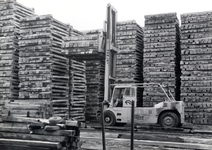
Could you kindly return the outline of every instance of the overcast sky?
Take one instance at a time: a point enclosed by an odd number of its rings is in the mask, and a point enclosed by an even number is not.
[[[99,29],[103,28],[103,21],[106,20],[106,7],[108,3],[115,7],[118,12],[118,21],[135,20],[140,26],[144,27],[144,15],[163,13],[176,12],[178,15],[178,19],[180,19],[180,14],[185,13],[207,11],[212,11],[212,0],[16,0],[20,3],[28,7],[35,9],[35,13],[39,15],[52,14],[54,18],[55,18],[65,23],[69,23],[71,25],[76,29],[81,31],[86,30]]]

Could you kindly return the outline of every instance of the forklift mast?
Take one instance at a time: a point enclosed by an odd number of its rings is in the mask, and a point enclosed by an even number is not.
[[[106,37],[105,54],[105,71],[104,90],[104,101],[109,102],[107,101],[111,101],[109,99],[111,91],[110,90],[110,85],[115,83],[116,75],[116,67],[117,53],[118,49],[116,47],[116,28],[117,16],[117,12],[115,8],[109,4],[107,6],[107,14],[106,19],[107,21],[105,23],[104,29],[106,33]]]

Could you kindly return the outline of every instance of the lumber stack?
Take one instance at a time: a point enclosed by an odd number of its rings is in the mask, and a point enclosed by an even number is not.
[[[99,56],[103,56],[104,52],[104,50],[102,46],[103,32],[102,30],[92,30],[90,31],[84,32],[82,36],[79,32],[79,34],[73,34],[72,36],[68,36],[64,38],[64,40],[63,47],[67,54],[74,56],[75,59],[82,59],[86,60],[91,57]]]
[[[85,62],[81,62],[71,59],[73,60],[70,60],[70,98],[70,117],[78,121],[85,122],[85,115],[86,97],[86,93],[87,89],[86,82],[86,72],[85,74],[86,68],[86,64]]]
[[[21,27],[19,45],[19,78],[20,82],[19,87],[19,100],[31,101],[32,105],[35,102],[46,103],[48,107],[52,107],[54,116],[68,117],[69,103],[69,59],[65,57],[62,53],[62,48],[63,37],[69,35],[70,26],[63,23],[55,19],[50,15],[45,15],[41,16],[37,16],[29,17],[22,19],[20,23]]]
[[[116,43],[119,50],[117,56],[116,82],[117,83],[142,83],[143,81],[143,71],[142,73],[143,67],[143,31],[141,27],[133,20],[132,21],[128,21],[118,22],[117,24],[117,28]]]
[[[105,62],[102,60],[89,60],[87,61],[86,62],[86,72],[87,90],[87,96],[86,115],[86,119],[90,121],[94,121],[99,119],[100,115],[100,101],[101,103],[104,99],[104,82]]]
[[[4,5],[5,4],[5,0],[1,0],[3,1],[0,1],[0,7]]]
[[[34,149],[38,150],[49,149],[53,150],[54,149],[65,149],[67,150],[80,149],[80,132],[79,127],[83,126],[80,122],[71,120],[65,120],[60,117],[52,117],[48,119],[36,118],[29,116],[18,116],[12,113],[5,113],[2,118],[3,122],[0,125],[0,138],[1,148],[12,149]],[[11,106],[8,105],[16,105],[11,103],[6,106],[8,107],[3,111],[11,111],[7,109]],[[15,104],[19,107],[19,103]]]
[[[181,98],[186,104],[185,115],[187,123],[188,122],[200,124],[212,124],[211,117],[212,117],[211,112],[212,105],[211,101],[212,93],[211,94],[212,88],[212,79],[211,75],[212,63],[211,59],[212,49],[212,27],[211,23],[212,13],[211,11],[207,12],[191,13],[181,15],[181,27],[182,33],[181,42],[182,56],[181,67],[182,71],[181,82]]]
[[[6,100],[15,99],[19,98],[18,97],[18,86],[19,82],[18,77],[18,60],[19,54],[18,56],[19,50],[18,43],[19,31],[19,27],[20,19],[25,18],[23,17],[31,16],[35,13],[34,12],[33,10],[21,5],[17,2],[12,0],[8,0],[0,3],[0,105],[2,106]]]
[[[144,42],[144,82],[162,83],[170,87],[171,92],[174,94],[176,100],[179,100],[180,92],[180,32],[179,25],[176,13],[166,13],[168,14],[145,15]],[[165,97],[162,90],[159,90],[155,88],[148,88],[144,90],[144,106],[152,106],[159,102],[164,101]]]
[[[70,57],[70,58],[75,60],[78,61],[86,61],[86,66],[85,70],[87,91],[86,94],[86,120],[88,121],[97,120],[100,114],[99,103],[103,101],[104,97],[104,45],[103,40],[105,36],[102,30],[91,30],[89,31],[83,32],[83,35],[65,37],[64,40],[63,47],[66,52]]]
[[[76,36],[74,37],[78,36],[82,36],[83,34],[83,32],[77,30],[72,27],[70,31],[69,32],[69,36]],[[66,38],[65,36],[64,39]]]

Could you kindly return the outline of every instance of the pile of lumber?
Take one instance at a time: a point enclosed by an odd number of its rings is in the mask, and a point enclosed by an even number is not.
[[[9,0],[2,3],[1,1],[0,6],[0,107],[3,105],[6,100],[15,99],[19,98],[18,97],[18,86],[19,82],[18,77],[18,65],[19,49],[18,45],[19,37],[19,24],[21,19],[28,16],[32,16],[35,12],[33,10],[21,5],[17,2],[12,0]]]
[[[182,59],[181,64],[182,73],[181,80],[181,98],[186,104],[185,115],[187,123],[188,122],[200,124],[212,124],[211,116],[212,118],[211,111],[212,105],[211,101],[212,93],[211,94],[212,88],[212,79],[211,75],[212,63],[211,57],[212,51],[212,27],[211,23],[212,13],[211,11],[207,12],[203,12],[183,14],[181,16],[181,28],[182,32],[181,39]]]
[[[105,62],[101,60],[90,60],[86,61],[86,72],[87,90],[87,95],[86,102],[87,100],[86,111],[86,119],[89,121],[93,120],[94,121],[99,119],[100,113],[100,101],[101,103],[104,99],[104,71]]]
[[[4,5],[5,3],[5,1],[3,0],[1,1],[0,2],[0,7]]]
[[[122,22],[118,22],[116,27],[117,31],[116,38],[116,43],[119,50],[117,56],[116,83],[141,83],[143,80],[143,74],[142,70],[143,64],[143,31],[141,27],[134,21],[124,21]]]
[[[103,56],[104,54],[104,50],[102,46],[102,40],[104,36],[102,30],[93,30],[85,32],[84,31],[83,35],[79,34],[75,34],[75,36],[72,35],[72,36],[65,37],[64,40],[63,47],[66,52],[67,50],[67,53],[75,57],[75,59],[77,58],[82,59],[84,55],[84,58],[85,60],[92,56]]]
[[[64,39],[63,47],[64,49],[71,59],[73,59],[77,61],[86,61],[85,73],[86,79],[87,92],[86,93],[86,120],[89,121],[93,120],[97,120],[100,114],[99,104],[103,101],[104,97],[104,64],[105,66],[104,60],[105,56],[104,55],[104,44],[103,40],[105,37],[105,35],[102,30],[92,30],[84,32],[83,31],[83,35],[77,34],[79,35],[66,37]]]
[[[71,61],[70,59],[70,109],[69,114],[70,112],[70,117],[78,121],[85,122],[85,115],[86,97],[86,93],[87,89],[86,82],[86,72],[85,74],[86,68],[86,63],[84,62],[80,62],[72,59]]]
[[[2,117],[3,122],[0,125],[0,141],[2,149],[23,149],[38,150],[49,149],[53,150],[60,149],[73,150],[80,149],[80,132],[79,128],[82,124],[77,121],[69,120],[64,120],[60,117],[54,117],[47,119],[37,118],[22,116],[16,116],[12,114],[8,113]]]
[[[45,15],[41,16],[37,16],[29,17],[22,19],[20,23],[21,27],[19,41],[19,78],[20,82],[19,87],[19,100],[29,101],[33,104],[34,102],[42,104],[47,104],[48,107],[52,107],[53,111],[52,110],[53,116],[68,117],[69,103],[69,59],[65,57],[62,53],[62,48],[63,38],[69,34],[71,27],[55,19],[50,15]]]
[[[144,62],[143,66],[144,78],[144,82],[162,83],[170,87],[171,92],[174,94],[176,100],[179,100],[180,94],[180,32],[179,25],[176,13],[167,13],[167,14],[145,15],[144,42]],[[162,91],[157,88],[145,88],[143,94],[144,102],[144,106],[152,106],[155,104],[165,100],[165,96]]]

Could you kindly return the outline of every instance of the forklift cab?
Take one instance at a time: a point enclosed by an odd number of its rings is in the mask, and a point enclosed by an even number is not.
[[[136,105],[137,98],[136,97],[136,87],[126,86],[116,86],[113,91],[113,94],[112,94],[110,106],[113,107],[131,107],[132,100],[133,101],[134,101]]]

